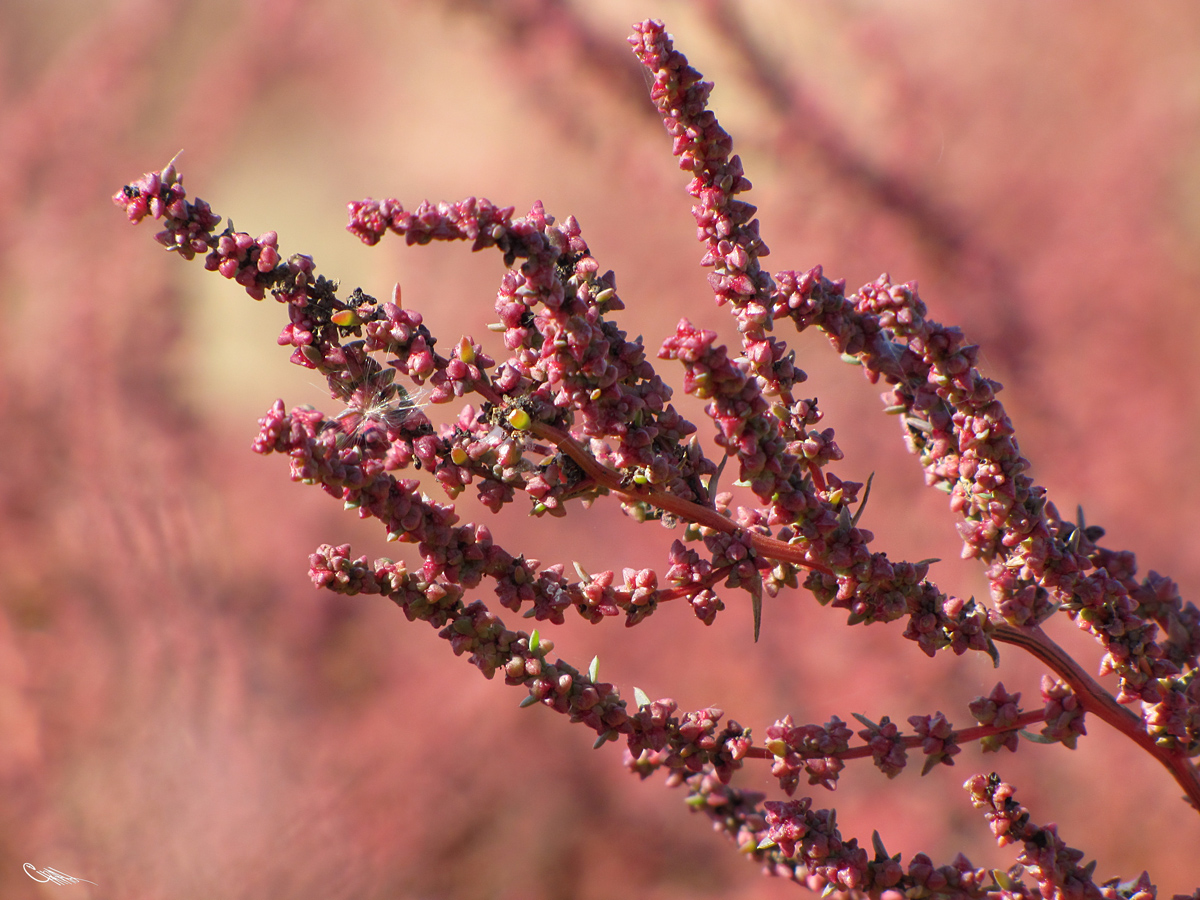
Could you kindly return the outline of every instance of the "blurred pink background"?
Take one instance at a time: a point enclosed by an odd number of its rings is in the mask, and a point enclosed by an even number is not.
[[[1197,597],[1200,409],[1200,8],[1190,2],[694,2],[347,2],[343,0],[7,0],[0,8],[0,316],[0,896],[7,898],[643,898],[799,896],[799,887],[765,878],[659,783],[626,776],[616,744],[592,752],[592,737],[455,658],[446,644],[378,597],[340,598],[311,588],[306,557],[320,542],[352,542],[357,553],[404,555],[321,493],[289,482],[285,460],[250,453],[256,418],[279,396],[289,404],[332,402],[275,344],[283,310],[157,248],[150,223],[130,228],[108,196],[180,151],[186,187],[251,234],[277,229],[282,251],[311,253],[321,273],[384,298],[395,281],[445,344],[466,333],[486,341],[501,259],[455,246],[365,248],[344,231],[346,202],[368,196],[450,200],[470,195],[577,217],[601,266],[617,271],[624,327],[655,351],[682,315],[737,339],[708,292],[681,174],[624,39],[636,19],[661,16],[692,63],[717,84],[712,103],[745,161],[774,270],[823,264],[829,277],[916,279],[933,318],[963,326],[997,380],[1035,477],[1067,515],[1082,503],[1090,523]],[[563,658],[581,667],[599,653],[603,678],[693,707],[715,704],[758,734],[785,712],[802,722],[943,712],[966,727],[966,703],[1001,679],[1036,707],[1039,670],[1007,647],[999,673],[984,659],[924,658],[895,625],[853,629],[802,591],[767,602],[758,645],[741,597],[707,630],[680,604],[633,630],[571,621],[553,634]],[[963,751],[955,768],[887,780],[869,765],[851,765],[833,797],[844,832],[946,863],[961,849],[978,864],[1009,866],[959,785],[973,772],[999,770],[1035,815],[1098,861],[1098,879],[1150,870],[1163,896],[1197,887],[1200,823],[1166,773],[1096,722],[1077,751],[1025,745],[1017,756]],[[893,558],[942,557],[932,575],[948,593],[987,595],[978,566],[964,564],[944,495],[929,490],[872,388],[813,334],[795,345],[847,458],[835,471],[856,481],[877,472],[864,523]],[[553,521],[508,512],[492,529],[510,551],[596,569],[663,565],[672,532],[630,522],[612,502]],[[28,861],[96,884],[38,885],[21,870]],[[1053,631],[1093,667],[1099,653],[1064,623]],[[746,772],[741,784],[768,786],[764,768]],[[464,518],[487,516],[467,499]]]

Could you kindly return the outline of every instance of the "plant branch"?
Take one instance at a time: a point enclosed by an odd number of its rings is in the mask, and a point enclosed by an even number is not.
[[[1200,773],[1184,754],[1162,749],[1147,732],[1141,719],[1128,709],[1120,704],[1038,626],[1017,626],[997,622],[991,635],[995,641],[1021,647],[1038,659],[1070,685],[1084,709],[1101,719],[1133,741],[1163,765],[1183,789],[1188,802],[1200,811]]]

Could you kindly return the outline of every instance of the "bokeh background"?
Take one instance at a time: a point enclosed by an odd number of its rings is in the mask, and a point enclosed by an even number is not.
[[[761,875],[659,783],[628,777],[615,744],[593,752],[591,736],[455,659],[446,644],[378,597],[340,598],[311,588],[306,557],[318,543],[350,541],[361,554],[405,554],[319,492],[289,482],[285,460],[250,453],[256,418],[279,396],[290,404],[331,402],[275,343],[283,310],[159,249],[150,223],[132,229],[107,198],[181,149],[186,187],[251,234],[277,229],[282,251],[312,253],[321,273],[385,297],[395,281],[446,344],[466,333],[485,340],[502,261],[456,246],[366,248],[344,232],[346,202],[368,196],[440,200],[474,195],[578,218],[602,267],[617,271],[625,328],[655,350],[682,314],[737,341],[707,289],[684,185],[625,40],[633,20],[662,16],[692,63],[717,84],[712,103],[746,162],[774,270],[819,264],[854,287],[882,273],[918,281],[933,318],[964,326],[998,381],[1034,475],[1064,512],[1076,508],[1194,599],[1200,586],[1197,444],[1200,439],[1200,6],[1175,2],[683,2],[528,0],[3,0],[0,10],[0,897],[11,898],[419,898],[786,897],[802,889]],[[1036,706],[1039,669],[1006,647],[999,674],[983,659],[925,659],[895,625],[853,629],[801,591],[766,602],[763,640],[753,645],[749,611],[738,597],[708,630],[683,607],[664,609],[638,629],[573,622],[553,633],[562,657],[582,667],[598,653],[603,677],[692,708],[715,704],[758,733],[785,712],[802,722],[943,712],[966,726],[966,703],[1000,679]],[[1020,754],[986,758],[968,747],[953,768],[888,781],[869,765],[851,765],[834,797],[843,830],[867,843],[876,828],[890,850],[1008,866],[959,786],[971,772],[999,770],[1038,817],[1099,861],[1098,878],[1150,871],[1166,897],[1200,883],[1200,824],[1164,771],[1096,723],[1077,751],[1026,745]],[[872,388],[815,336],[801,338],[801,362],[846,454],[839,475],[876,482],[864,523],[893,558],[941,557],[933,575],[949,593],[986,595],[977,565],[963,563],[945,495],[927,490]],[[625,519],[613,502],[554,521],[507,514],[492,527],[510,551],[586,567],[663,566],[671,532]],[[38,886],[21,869],[28,861],[96,883]],[[1065,622],[1054,633],[1092,665],[1099,654]],[[761,769],[740,782],[769,787]],[[464,518],[487,515],[465,499]]]

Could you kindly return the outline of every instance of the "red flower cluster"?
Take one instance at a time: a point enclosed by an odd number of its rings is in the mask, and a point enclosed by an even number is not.
[[[423,619],[474,665],[597,733],[597,744],[623,739],[629,768],[643,777],[660,770],[767,870],[814,887],[870,897],[1153,897],[1150,882],[1097,884],[1052,827],[1035,826],[996,776],[975,775],[965,785],[1001,844],[1023,842],[1016,866],[1008,872],[977,870],[964,856],[938,868],[921,853],[904,866],[875,839],[874,856],[838,831],[833,810],[813,810],[811,797],[776,802],[729,785],[746,760],[767,760],[788,797],[806,780],[832,789],[847,761],[868,755],[890,777],[904,768],[908,750],[921,750],[925,769],[952,764],[964,741],[979,740],[985,750],[1017,749],[1019,735],[1074,746],[1088,711],[1129,736],[1168,768],[1196,806],[1200,806],[1200,776],[1191,760],[1200,754],[1200,612],[1156,572],[1139,581],[1132,555],[1100,548],[1101,529],[1063,520],[1029,477],[995,384],[976,370],[977,351],[958,330],[930,321],[914,286],[881,278],[850,295],[819,268],[768,275],[754,207],[737,197],[751,188],[728,135],[705,106],[711,88],[675,49],[660,22],[638,24],[630,43],[655,80],[651,91],[690,183],[698,234],[716,302],[732,311],[741,341],[737,356],[684,319],[656,356],[682,364],[684,390],[707,400],[716,440],[760,505],[730,509],[732,496],[716,491],[721,465],[707,458],[639,339],[631,340],[611,316],[623,308],[612,272],[601,273],[573,217],[558,225],[538,202],[524,218],[484,200],[420,205],[410,212],[394,199],[351,204],[349,229],[370,245],[391,231],[412,244],[469,240],[473,250],[498,249],[507,267],[495,304],[507,357],[498,362],[466,336],[443,354],[418,312],[355,291],[343,300],[306,255],[280,256],[274,231],[256,238],[225,228],[204,201],[189,202],[173,164],[127,186],[113,197],[133,221],[160,220],[159,242],[240,284],[257,300],[270,293],[288,309],[280,339],[298,365],[321,372],[343,410],[334,416],[278,402],[261,420],[255,451],[288,455],[293,480],[319,485],[361,516],[380,520],[390,539],[416,544],[423,564],[414,572],[388,559],[352,558],[349,546],[322,546],[310,557],[313,583],[338,593],[387,595],[413,620]],[[886,717],[855,734],[836,716],[823,727],[780,718],[757,746],[748,730],[714,707],[678,714],[676,701],[638,696],[633,707],[597,675],[551,657],[552,641],[506,627],[484,600],[465,597],[486,584],[502,608],[556,624],[572,609],[592,624],[621,614],[633,626],[670,600],[683,599],[711,625],[731,588],[749,592],[758,628],[762,594],[797,588],[800,572],[817,601],[848,610],[851,625],[908,618],[905,635],[931,657],[939,651],[997,653],[998,642],[1022,647],[1047,665],[1042,712],[1024,712],[1001,684],[969,707],[979,726],[956,730],[942,713],[910,716],[908,736]],[[948,491],[967,555],[988,564],[991,604],[948,597],[928,580],[929,562],[895,562],[869,548],[872,532],[858,526],[862,487],[826,470],[843,456],[814,399],[793,396],[806,377],[774,327],[821,328],[838,352],[889,387],[883,398],[933,486]],[[493,512],[525,493],[535,514],[566,515],[569,501],[618,496],[632,516],[682,528],[663,578],[648,568],[591,574],[509,552],[484,525],[460,522],[453,504],[430,500],[409,467],[430,473],[452,501],[470,485]],[[1120,676],[1120,695],[1111,697],[1038,627],[1061,609],[1105,647],[1104,670]],[[450,424],[436,429],[419,408],[418,388],[436,405],[476,395]],[[1141,701],[1141,718],[1121,705]],[[1041,736],[1022,730],[1040,721]]]

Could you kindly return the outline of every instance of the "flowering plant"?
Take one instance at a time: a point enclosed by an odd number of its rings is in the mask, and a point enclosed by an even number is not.
[[[903,770],[910,750],[923,754],[922,773],[950,764],[966,741],[1015,752],[1020,738],[1075,747],[1089,712],[1131,739],[1169,771],[1194,807],[1200,808],[1200,679],[1200,612],[1157,572],[1138,579],[1133,554],[1101,548],[1102,529],[1062,517],[1028,476],[1009,420],[961,331],[929,320],[915,286],[881,278],[851,294],[817,268],[767,274],[755,207],[736,197],[751,187],[729,137],[705,105],[711,88],[675,49],[661,22],[646,21],[630,38],[685,171],[712,291],[736,318],[741,350],[732,358],[713,333],[682,320],[657,356],[683,365],[683,390],[705,400],[725,459],[710,460],[644,351],[612,319],[623,307],[611,272],[601,273],[573,217],[560,224],[537,203],[526,217],[476,198],[406,210],[395,200],[351,203],[349,230],[371,245],[391,231],[412,244],[459,240],[502,251],[507,269],[495,303],[507,358],[499,362],[469,336],[442,354],[419,313],[403,305],[399,287],[382,303],[357,289],[344,298],[306,255],[281,256],[274,231],[255,238],[226,227],[203,200],[188,201],[174,163],[127,186],[113,197],[134,223],[148,216],[163,222],[159,243],[240,283],[255,300],[272,294],[290,314],[278,342],[293,348],[292,362],[325,375],[340,413],[276,405],[263,417],[255,451],[289,455],[293,480],[314,484],[385,526],[389,539],[417,545],[421,566],[353,556],[348,545],[320,547],[310,558],[313,582],[336,593],[387,595],[413,620],[427,621],[476,667],[597,733],[596,746],[624,740],[627,766],[643,778],[659,772],[770,873],[855,896],[1153,897],[1149,876],[1101,883],[1051,825],[1039,826],[998,775],[974,774],[964,785],[1001,845],[1017,844],[1016,862],[1008,871],[979,869],[963,856],[939,866],[923,853],[904,863],[875,835],[870,851],[839,831],[834,812],[796,795],[802,781],[833,789],[847,761],[865,756],[891,778]],[[762,742],[716,707],[680,713],[675,701],[636,694],[632,706],[597,671],[550,657],[554,644],[540,633],[509,629],[475,591],[487,582],[501,607],[556,625],[572,610],[593,624],[618,615],[635,626],[668,600],[684,601],[709,625],[739,590],[747,595],[757,638],[764,599],[804,587],[819,603],[848,611],[850,625],[907,619],[905,635],[927,654],[985,652],[999,665],[1001,644],[1022,648],[1046,666],[1040,708],[1026,711],[1001,682],[969,705],[975,726],[955,728],[943,714],[908,716],[909,734],[888,718],[798,725],[785,715],[768,728]],[[932,485],[948,493],[967,555],[986,563],[991,603],[946,596],[927,578],[932,561],[896,562],[869,548],[873,535],[859,525],[870,489],[830,471],[843,456],[815,401],[795,395],[805,376],[774,327],[785,323],[822,330],[840,354],[889,388],[882,396]],[[585,506],[615,496],[632,518],[679,529],[666,570],[587,571],[530,559],[497,543],[487,526],[460,522],[454,507],[422,494],[419,480],[395,475],[410,468],[430,472],[452,501],[471,485],[493,513],[527,493],[534,515],[564,516],[572,499]],[[1062,612],[1104,647],[1101,673],[1118,676],[1118,695],[1107,693],[1040,625]],[[732,786],[738,768],[768,762],[785,800]],[[730,459],[754,502],[742,506],[718,485]],[[435,428],[421,407],[469,397],[451,423]]]

